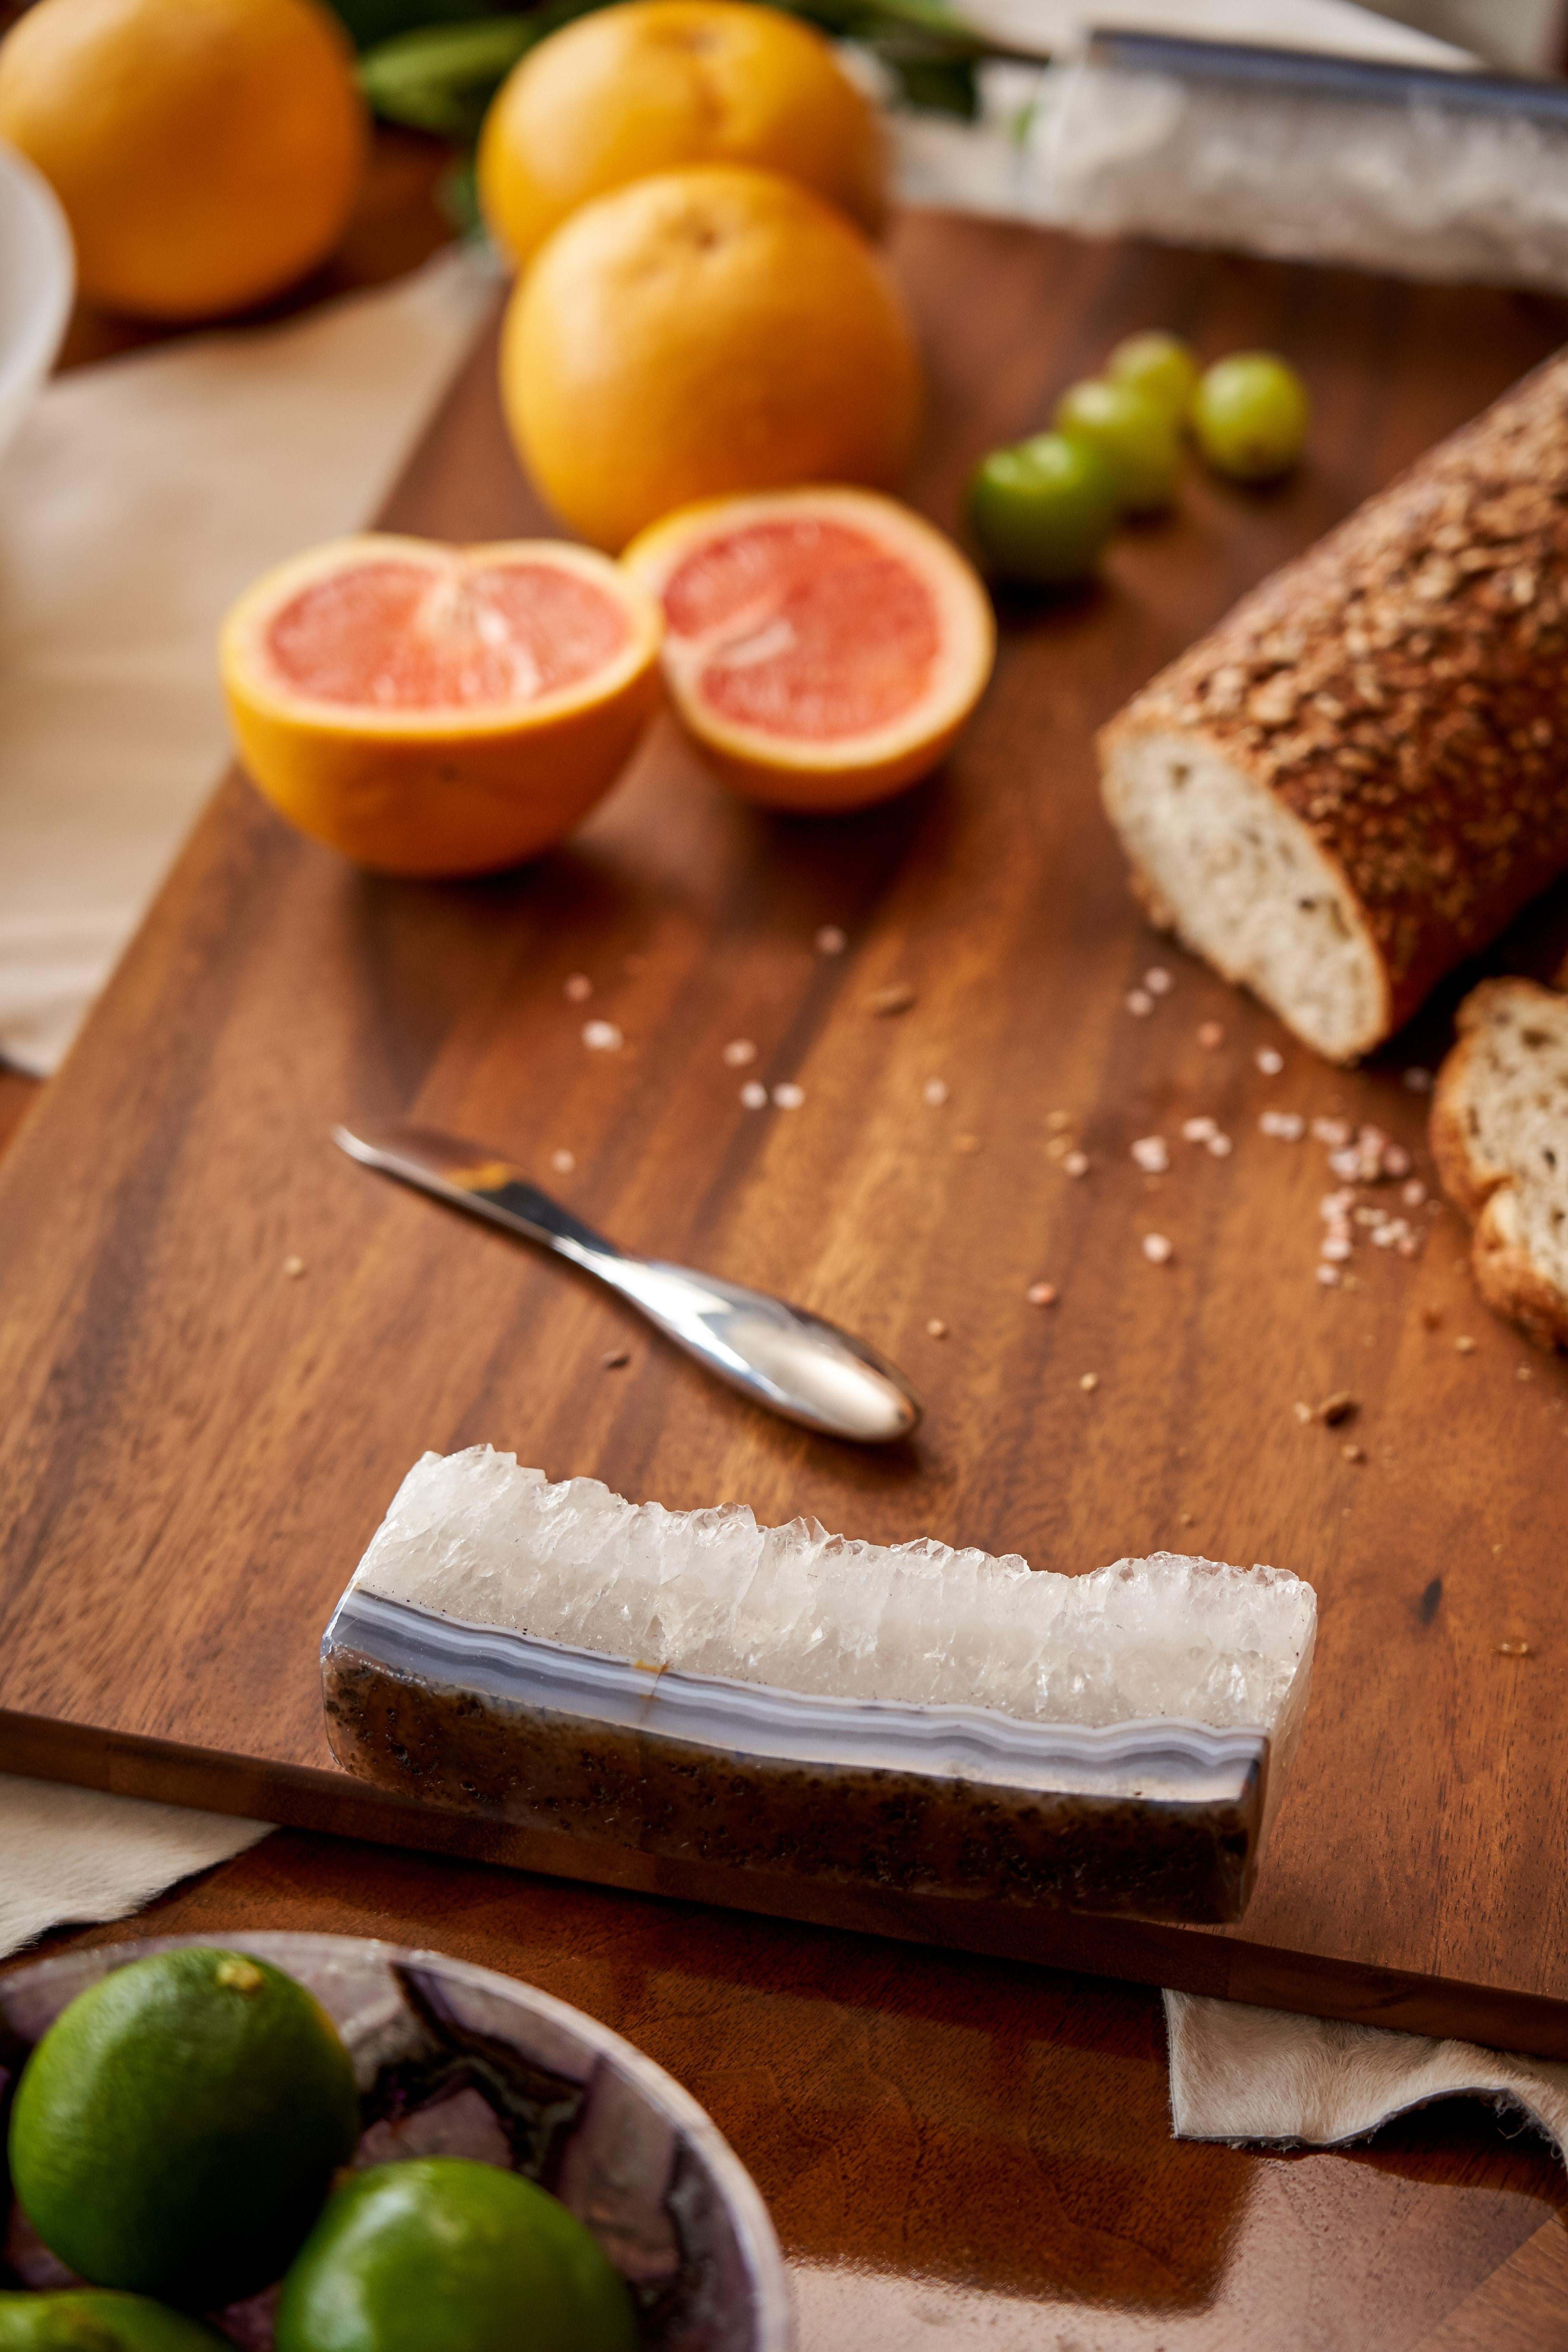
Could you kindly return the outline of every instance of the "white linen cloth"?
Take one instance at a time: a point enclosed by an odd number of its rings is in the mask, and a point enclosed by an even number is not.
[[[344,298],[285,324],[214,332],[67,373],[46,387],[0,465],[0,1057],[40,1076],[56,1068],[224,765],[227,740],[214,656],[216,628],[228,604],[260,571],[312,543],[363,526],[374,514],[472,337],[495,279],[476,250],[452,250],[391,287]]]
[[[1468,2093],[1520,2114],[1551,2140],[1560,2157],[1568,2162],[1568,2064],[1484,2049],[1472,2044],[1277,2011],[1167,1990],[1165,1995],[1174,2137],[1200,2140],[1281,2142],[1332,2147],[1364,2137],[1394,2117],[1443,2097]]]
[[[0,1773],[0,1958],[16,1951],[53,1926],[122,1919],[179,1879],[232,1857],[268,1834],[269,1825]]]

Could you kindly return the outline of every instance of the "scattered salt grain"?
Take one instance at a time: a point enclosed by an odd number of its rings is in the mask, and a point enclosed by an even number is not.
[[[1145,989],[1135,988],[1127,992],[1124,1002],[1127,1012],[1136,1017],[1147,1017],[1155,1009],[1155,1000]]]
[[[1144,987],[1151,995],[1163,996],[1169,993],[1174,984],[1173,978],[1168,970],[1163,967],[1155,966],[1149,969],[1144,976]]]
[[[1321,1197],[1319,1207],[1320,1216],[1326,1222],[1339,1221],[1347,1216],[1353,1205],[1354,1196],[1348,1189],[1342,1189]]]
[[[1413,1208],[1421,1206],[1427,1201],[1427,1188],[1420,1179],[1413,1179],[1403,1186],[1401,1199],[1406,1206]]]
[[[569,976],[564,982],[563,992],[567,1001],[573,1003],[584,1003],[592,996],[592,982],[589,976],[579,971]]]
[[[1142,1242],[1143,1254],[1148,1262],[1156,1265],[1167,1264],[1173,1255],[1173,1244],[1167,1237],[1155,1232],[1144,1235]]]
[[[768,1099],[767,1087],[756,1080],[745,1083],[739,1090],[739,1099],[743,1106],[749,1109],[759,1109],[766,1107]]]
[[[1168,1147],[1162,1137],[1155,1135],[1134,1140],[1131,1147],[1131,1155],[1136,1164],[1145,1172],[1155,1174],[1165,1172],[1170,1167]]]
[[[1038,1281],[1030,1286],[1025,1295],[1027,1302],[1038,1307],[1046,1307],[1056,1303],[1058,1293],[1056,1286],[1048,1281]]]
[[[1184,1120],[1181,1132],[1185,1140],[1196,1143],[1207,1143],[1218,1131],[1217,1123],[1212,1118],[1206,1116],[1196,1116]]]
[[[1332,1263],[1320,1263],[1316,1269],[1316,1278],[1321,1285],[1330,1286],[1339,1284],[1341,1277],[1339,1266]]]
[[[795,1109],[800,1108],[806,1099],[804,1090],[798,1083],[787,1081],[773,1086],[771,1098],[775,1106],[783,1109]]]
[[[1325,1238],[1320,1245],[1321,1257],[1331,1264],[1342,1264],[1351,1257],[1354,1246],[1347,1235],[1333,1234]]]
[[[1332,1152],[1328,1163],[1332,1173],[1344,1181],[1355,1181],[1361,1174],[1361,1154],[1353,1147]]]
[[[1403,1082],[1406,1087],[1412,1092],[1424,1094],[1431,1090],[1433,1084],[1433,1076],[1430,1070],[1416,1066],[1406,1070],[1403,1075]]]
[[[925,1327],[926,1334],[934,1339],[940,1339],[947,1336],[948,1326],[940,1318],[933,1318],[928,1319]]]
[[[1209,1050],[1217,1049],[1223,1044],[1224,1033],[1222,1024],[1215,1021],[1207,1021],[1199,1024],[1196,1034],[1197,1043],[1203,1047]]]
[[[1384,1146],[1382,1153],[1382,1171],[1387,1177],[1397,1180],[1408,1176],[1411,1165],[1410,1155],[1405,1148],[1394,1143]]]
[[[1367,1459],[1364,1448],[1358,1444],[1352,1443],[1343,1445],[1341,1449],[1342,1458],[1350,1465],[1364,1465]]]
[[[1521,1363],[1516,1367],[1516,1378],[1521,1381],[1528,1382],[1533,1379],[1533,1372],[1531,1367]]]
[[[1266,1046],[1258,1049],[1254,1058],[1258,1069],[1266,1076],[1277,1076],[1282,1071],[1284,1065],[1283,1055],[1275,1048]]]
[[[1097,1390],[1099,1383],[1099,1375],[1091,1371],[1081,1376],[1078,1384],[1082,1391],[1091,1393]]]
[[[577,1166],[575,1156],[569,1149],[559,1148],[551,1152],[550,1160],[551,1170],[559,1174],[570,1174]]]
[[[586,1023],[581,1033],[583,1045],[591,1050],[609,1052],[620,1050],[624,1042],[622,1032],[617,1024],[604,1020],[596,1019]]]
[[[923,1100],[930,1107],[938,1108],[946,1104],[948,1098],[948,1088],[946,1082],[937,1076],[925,1081],[923,1090]]]
[[[1090,1164],[1087,1155],[1081,1150],[1072,1150],[1066,1155],[1061,1163],[1064,1173],[1071,1178],[1080,1178],[1087,1173]]]
[[[1260,1116],[1259,1122],[1260,1130],[1266,1135],[1281,1140],[1298,1141],[1305,1135],[1305,1120],[1300,1114],[1267,1111]]]
[[[732,1067],[744,1067],[755,1061],[758,1055],[758,1047],[752,1040],[738,1037],[726,1045],[722,1052],[722,1059],[727,1066]]]
[[[1223,1132],[1218,1132],[1207,1139],[1206,1148],[1212,1156],[1222,1158],[1229,1156],[1233,1149],[1232,1138]]]
[[[1467,1335],[1458,1335],[1454,1341],[1456,1351],[1467,1355],[1475,1353],[1477,1344],[1473,1337]]]
[[[294,1254],[286,1257],[282,1265],[282,1271],[286,1278],[298,1279],[303,1276],[306,1271],[306,1261],[300,1256]]]
[[[837,956],[843,952],[847,945],[847,934],[840,926],[828,924],[819,928],[814,936],[813,945],[817,952],[824,956]]]
[[[1350,1143],[1352,1135],[1351,1126],[1343,1119],[1322,1117],[1312,1119],[1310,1131],[1312,1137],[1333,1150],[1342,1150]]]

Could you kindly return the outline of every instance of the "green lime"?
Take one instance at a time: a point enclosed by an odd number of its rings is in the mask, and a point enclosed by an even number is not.
[[[287,2277],[276,2320],[276,2352],[633,2352],[638,2332],[627,2288],[588,2231],[562,2203],[517,2174],[465,2158],[429,2158],[376,2167],[356,2177],[335,2193]]]
[[[1268,352],[1241,352],[1218,362],[1202,375],[1192,404],[1192,425],[1203,454],[1218,471],[1247,480],[1269,479],[1296,464],[1305,448],[1311,420],[1311,400],[1299,373],[1283,360]]]
[[[116,1970],[78,1996],[52,2024],[24,2067],[11,2117],[8,2157],[15,2190],[38,2237],[76,2273],[98,2285],[124,2288],[201,2309],[251,2294],[281,2274],[319,2211],[334,2170],[352,2154],[360,2124],[352,2065],[332,2022],[310,1993],[267,1962],[233,1952],[194,1947],[156,1954]]]
[[[1057,431],[1090,444],[1103,457],[1115,478],[1122,506],[1132,510],[1152,510],[1168,506],[1174,496],[1179,473],[1181,452],[1176,425],[1170,413],[1148,394],[1127,383],[1092,378],[1071,386],[1058,404],[1053,419]]]
[[[1129,385],[1151,398],[1179,425],[1185,422],[1199,376],[1199,365],[1190,347],[1181,339],[1166,331],[1151,330],[1134,333],[1117,344],[1107,362],[1106,375],[1111,381]]]
[[[1051,433],[990,454],[977,469],[969,488],[969,510],[976,535],[990,568],[1006,579],[1057,585],[1083,579],[1092,569],[1114,526],[1120,506],[1115,479],[1103,457],[1090,444]]]
[[[192,2318],[142,2297],[89,2289],[44,2294],[0,2293],[0,2352],[225,2352],[228,2341]]]

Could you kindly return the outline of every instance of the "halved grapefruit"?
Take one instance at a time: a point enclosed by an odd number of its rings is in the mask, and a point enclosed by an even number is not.
[[[666,622],[663,666],[679,716],[714,764],[745,795],[776,808],[809,811],[854,808],[887,797],[937,764],[980,697],[995,659],[995,626],[987,593],[968,561],[941,532],[893,499],[854,488],[810,488],[709,500],[685,508],[644,531],[624,553],[622,563],[661,600]]]
[[[530,856],[562,837],[616,780],[659,699],[660,612],[653,595],[606,557],[567,543],[520,541],[460,548],[394,535],[367,534],[322,546],[266,574],[234,606],[222,627],[219,667],[243,762],[267,799],[301,830],[374,870],[411,876],[456,876],[501,868]]]

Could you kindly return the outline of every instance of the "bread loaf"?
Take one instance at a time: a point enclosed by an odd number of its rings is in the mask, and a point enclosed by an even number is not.
[[[1404,1022],[1439,976],[1497,933],[1523,902],[1568,866],[1568,353],[1554,358],[1241,602],[1220,625],[1154,679],[1101,734],[1103,798],[1150,913],[1231,980],[1248,984],[1304,1042],[1338,1062],[1363,1056]]]
[[[1465,999],[1458,1016],[1459,1041],[1442,1065],[1433,1097],[1430,1139],[1443,1186],[1473,1223],[1472,1262],[1479,1287],[1490,1307],[1518,1322],[1542,1345],[1568,1344],[1568,997],[1523,978],[1486,981]]]

